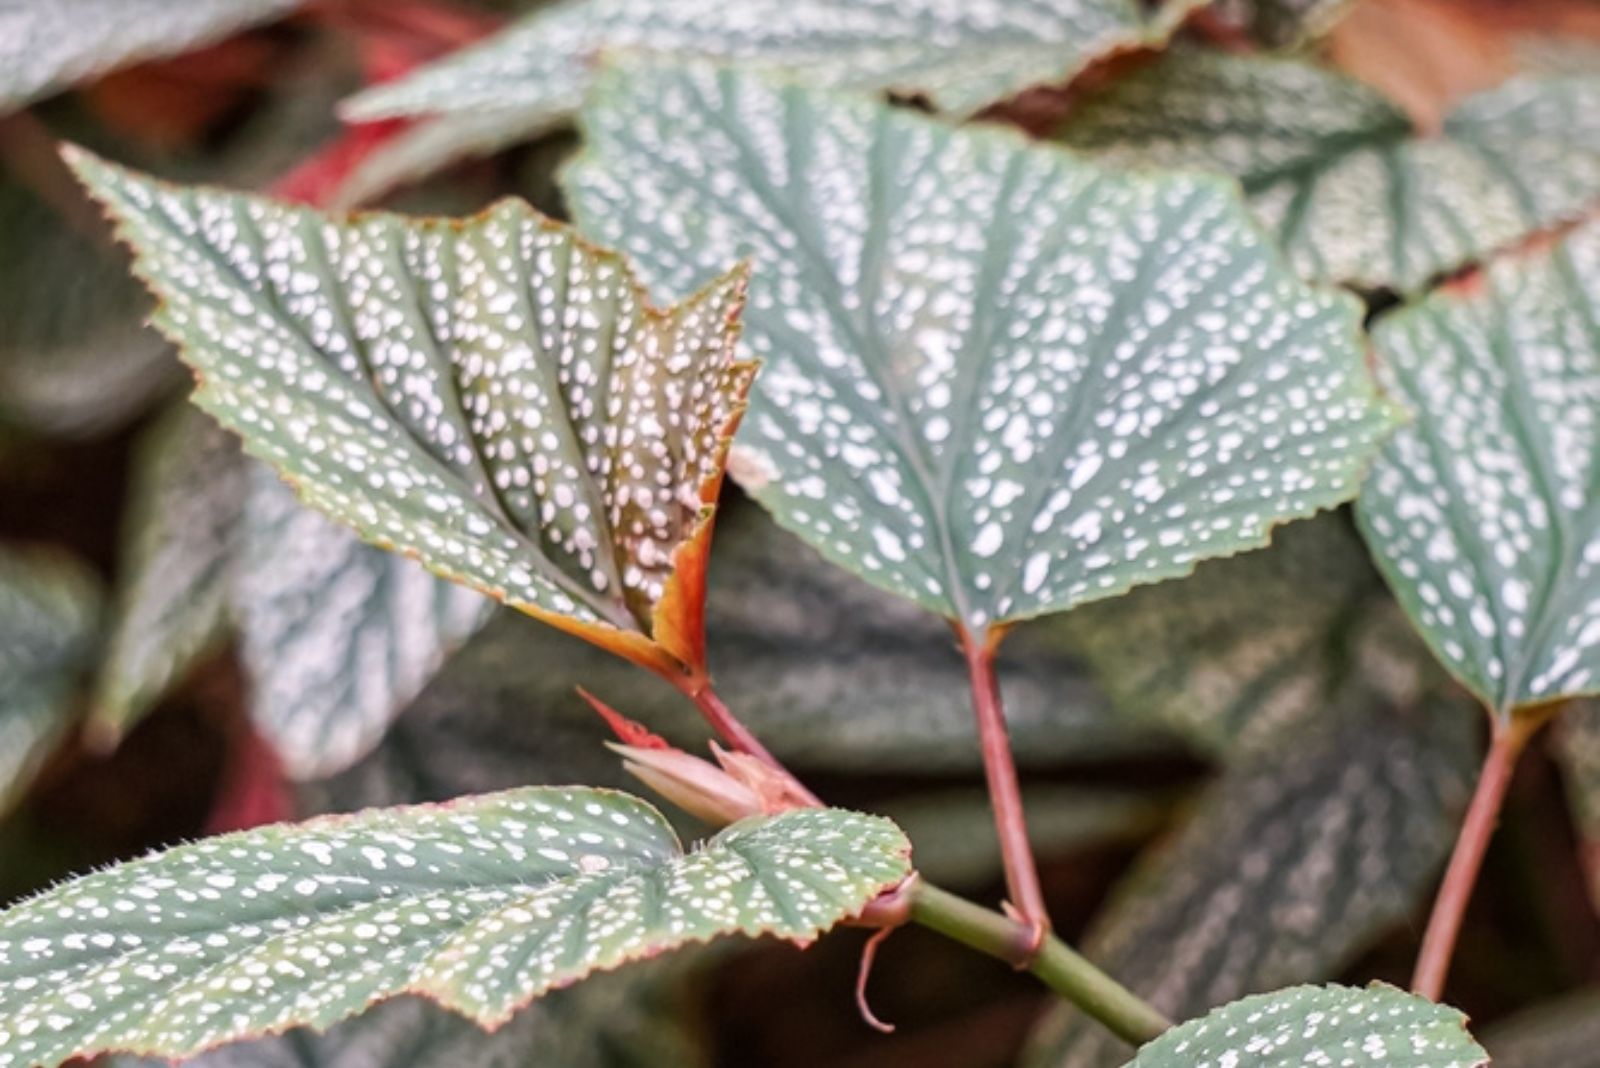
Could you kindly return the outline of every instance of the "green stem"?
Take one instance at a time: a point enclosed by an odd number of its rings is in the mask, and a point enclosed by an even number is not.
[[[1030,933],[1027,927],[919,879],[911,894],[910,920],[981,952],[1027,969],[1059,995],[1074,1004],[1128,1042],[1139,1046],[1161,1035],[1172,1026],[1171,1021],[1050,933],[1030,956]]]

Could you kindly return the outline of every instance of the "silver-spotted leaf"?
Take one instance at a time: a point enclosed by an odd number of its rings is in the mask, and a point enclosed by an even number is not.
[[[1403,110],[1358,81],[1306,61],[1178,49],[1091,97],[1072,113],[1059,132],[1060,141],[1110,162],[1214,170],[1239,178],[1253,207],[1276,235],[1298,271],[1317,280],[1410,291],[1542,228],[1578,217],[1600,202],[1600,78],[1520,79],[1466,100],[1446,119],[1438,136],[1421,137]]]
[[[370,751],[393,720],[444,663],[448,656],[488,618],[494,603],[471,590],[434,577],[412,560],[364,544],[346,529],[297,503],[292,492],[268,469],[256,467],[247,509],[232,597],[250,689],[250,711],[257,729],[273,746],[291,778],[314,778],[340,771]]]
[[[1480,1068],[1488,1063],[1487,1053],[1472,1039],[1461,1012],[1395,988],[1376,984],[1366,989],[1302,986],[1242,999],[1173,1029],[1141,1048],[1127,1068],[1194,1068],[1201,1065],[1225,1065],[1240,1068],[1296,1068],[1307,1065],[1338,1065],[1342,1068]]]
[[[1438,872],[1453,843],[1480,757],[1471,721],[1457,700],[1429,699],[1414,707],[1392,703],[1357,684],[1324,701],[1322,721],[1291,724],[1229,768],[1201,799],[1193,816],[1176,837],[1143,859],[1089,933],[1084,950],[1098,964],[1174,1018],[1187,1018],[1247,994],[1293,983],[1330,979],[1394,925],[1408,921],[1434,888]],[[1030,1042],[1028,1068],[1113,1068],[1127,1060],[1127,1046],[1075,1008],[1053,1010]]]
[[[1382,586],[1360,542],[1340,515],[1328,515],[1277,530],[1271,548],[1240,557],[1206,562],[1187,580],[1134,590],[1126,596],[1090,605],[1048,624],[1049,636],[1084,659],[1120,714],[1135,720],[1155,720],[1207,752],[1226,757],[1278,734],[1288,723],[1320,718],[1348,666],[1346,643]]]
[[[727,439],[738,422],[755,365],[733,356],[746,273],[735,269],[669,312],[652,308],[620,257],[594,248],[521,203],[506,200],[467,222],[370,214],[340,222],[305,208],[223,191],[156,183],[77,150],[70,160],[135,248],[137,270],[161,299],[154,322],[176,341],[201,382],[194,399],[294,483],[302,498],[379,545],[416,557],[431,569],[666,674],[703,672],[702,581]]]
[[[1161,43],[1196,2],[1173,0],[1151,15],[1138,0],[985,0],[961,4],[928,0],[742,0],[734,7],[719,0],[568,0],[535,12],[493,38],[455,54],[396,82],[370,89],[349,101],[345,113],[363,121],[399,116],[436,115],[367,165],[347,193],[365,195],[466,154],[481,154],[565,124],[585,99],[601,52],[628,51],[729,61],[794,72],[811,85],[924,94],[938,108],[964,115],[1039,83],[1064,84],[1097,58],[1127,48]]]
[[[1556,727],[1557,735],[1555,754],[1562,767],[1566,790],[1582,849],[1584,865],[1596,911],[1600,915],[1600,702],[1582,701],[1565,711]]]
[[[1600,1068],[1600,990],[1591,988],[1557,1001],[1536,1005],[1495,1024],[1483,1033],[1483,1043],[1490,1053],[1495,1068]]]
[[[55,1065],[74,1056],[109,1050],[182,1057],[223,1042],[303,1026],[324,1028],[393,995],[419,993],[486,1026],[504,1022],[540,993],[684,944],[736,932],[805,941],[856,912],[909,872],[909,843],[889,821],[837,810],[803,809],[734,825],[687,854],[657,810],[627,795],[584,788],[528,788],[440,805],[378,810],[252,830],[182,846],[65,883],[0,913],[0,1068]]]
[[[1363,366],[1352,302],[1298,282],[1226,184],[1202,177],[1121,175],[999,130],[962,130],[882,105],[807,92],[743,73],[692,66],[612,70],[584,115],[590,153],[567,176],[575,209],[585,226],[628,249],[652,283],[680,293],[701,282],[721,256],[749,257],[756,265],[746,317],[748,347],[767,360],[740,443],[736,476],[776,517],[836,563],[973,630],[1070,607],[1190,571],[1197,561],[1263,545],[1272,525],[1346,500],[1391,420]]]
[[[1521,707],[1600,690],[1600,435],[1600,224],[1590,224],[1543,252],[1497,262],[1468,287],[1448,289],[1381,319],[1373,332],[1382,374],[1392,394],[1411,407],[1415,418],[1386,446],[1360,498],[1359,514],[1369,546],[1403,606],[1441,660],[1496,713],[1505,717]]]
[[[0,113],[18,107],[34,99],[137,62],[178,54],[202,46],[252,25],[281,16],[299,6],[304,0],[111,0],[59,0],[24,2],[0,5]]]
[[[322,1033],[299,1029],[284,1035],[227,1045],[184,1062],[187,1068],[528,1068],[537,1064],[571,1068],[703,1068],[708,1061],[687,1014],[683,968],[670,959],[633,966],[623,972],[597,975],[572,988],[551,992],[492,1032],[423,999],[406,997],[385,1002]],[[101,1068],[171,1068],[166,1059],[123,1057],[108,1058]]]
[[[142,439],[136,455],[119,567],[122,582],[113,607],[107,651],[101,666],[88,729],[103,739],[119,737],[201,658],[224,638],[228,629],[231,579],[248,487],[248,466],[234,439],[206,415],[186,404],[165,415]]]
[[[40,550],[0,549],[0,813],[9,808],[37,773],[39,766],[71,723],[74,695],[97,635],[99,592],[92,578],[74,561]]]

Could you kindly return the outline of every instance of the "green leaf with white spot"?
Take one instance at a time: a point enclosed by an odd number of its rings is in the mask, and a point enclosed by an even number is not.
[[[1239,179],[1252,205],[1305,278],[1414,292],[1433,279],[1552,225],[1579,217],[1600,202],[1600,78],[1520,79],[1468,99],[1446,118],[1438,136],[1420,136],[1404,111],[1362,83],[1309,61],[1177,49],[1082,102],[1058,132],[1059,141],[1109,162],[1222,171]]]
[[[807,92],[747,74],[696,67],[612,70],[584,115],[590,153],[566,176],[575,211],[588,228],[627,248],[653,283],[678,293],[703,280],[719,257],[748,257],[756,266],[746,318],[748,348],[766,361],[734,459],[734,475],[778,518],[832,561],[973,631],[1078,605],[1190,571],[1199,560],[1264,545],[1272,525],[1347,500],[1391,420],[1363,366],[1354,301],[1298,282],[1226,184],[1208,178],[1121,175],[995,129],[960,130],[883,105]]]
[[[185,403],[165,415],[141,440],[134,463],[131,496],[119,567],[123,580],[113,608],[107,652],[99,672],[95,698],[87,729],[103,740],[119,738],[191,668],[225,639],[228,630],[231,577],[248,487],[247,465],[234,439],[207,416]]]
[[[1488,1064],[1488,1057],[1466,1029],[1466,1017],[1458,1011],[1392,987],[1376,984],[1366,989],[1302,986],[1246,998],[1174,1028],[1143,1047],[1127,1068],[1184,1068],[1212,1064],[1252,1068],[1294,1068],[1304,1065],[1338,1065],[1345,1068],[1475,1068]]]
[[[250,679],[250,711],[257,730],[273,746],[291,778],[318,778],[344,769],[371,750],[392,722],[457,648],[487,620],[494,603],[469,589],[435,578],[412,560],[365,545],[347,530],[297,503],[292,492],[269,470],[258,466],[253,473],[233,594],[244,666]]]
[[[0,551],[0,812],[8,810],[29,784],[45,758],[70,725],[76,688],[95,645],[100,594],[91,576],[73,561],[39,550],[4,549]]]
[[[0,10],[0,114],[24,105],[32,100],[135,63],[183,53],[290,12],[305,0],[137,0],[73,0],[64,3],[10,3]]]
[[[504,1022],[533,998],[593,973],[719,935],[772,935],[803,943],[854,913],[909,874],[909,843],[889,821],[837,810],[805,809],[736,824],[687,854],[659,812],[629,795],[584,788],[529,788],[441,805],[379,810],[253,830],[182,846],[63,884],[0,914],[0,1068],[52,1067],[71,1057],[109,1051],[183,1057],[219,1043],[304,1026],[324,1028],[393,995],[420,994],[487,1027]]]
[[[581,105],[594,79],[597,56],[618,51],[726,61],[795,73],[812,86],[922,94],[938,108],[963,116],[1039,83],[1064,84],[1097,59],[1123,49],[1161,44],[1197,1],[1169,0],[1152,15],[1139,0],[982,0],[964,5],[925,0],[744,0],[734,10],[720,0],[568,0],[535,12],[498,35],[390,84],[370,88],[346,103],[345,115],[359,121],[436,115],[369,161],[346,194],[364,196],[465,155],[485,153],[565,125]]]
[[[1472,716],[1462,715],[1462,700],[1433,697],[1406,704],[1355,684],[1322,701],[1321,720],[1289,724],[1237,761],[1209,788],[1178,835],[1142,859],[1088,934],[1083,951],[1098,965],[1175,1019],[1188,1018],[1250,993],[1288,984],[1331,979],[1397,925],[1408,922],[1429,897],[1458,830],[1480,759]],[[1112,1068],[1127,1059],[1127,1046],[1077,1009],[1064,1006],[1050,1012],[1030,1041],[1027,1068]],[[1359,679],[1373,675],[1364,659],[1350,673]]]
[[[1557,1001],[1537,1005],[1496,1023],[1484,1032],[1483,1043],[1490,1052],[1494,1068],[1600,1068],[1600,990],[1591,988]]]
[[[1600,429],[1600,224],[1590,223],[1547,250],[1494,263],[1468,286],[1448,289],[1379,320],[1372,336],[1388,390],[1414,410],[1414,419],[1387,445],[1361,495],[1358,512],[1368,544],[1406,611],[1444,664],[1496,714],[1600,690]]]
[[[429,568],[667,675],[703,675],[703,573],[728,439],[741,416],[754,365],[734,357],[746,272],[731,271],[670,311],[652,308],[620,257],[594,248],[519,202],[506,201],[465,222],[371,214],[340,221],[300,207],[238,194],[158,183],[73,149],[69,161],[115,217],[136,255],[136,269],[162,300],[153,321],[174,340],[201,380],[194,399],[295,484],[301,498],[379,545],[416,557]]]

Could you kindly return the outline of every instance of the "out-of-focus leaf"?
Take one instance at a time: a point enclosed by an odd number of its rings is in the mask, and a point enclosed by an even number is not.
[[[142,326],[152,304],[128,273],[128,257],[111,244],[109,233],[75,229],[57,211],[0,169],[0,292],[4,292],[4,314],[0,316],[0,423],[53,434],[85,435],[117,425],[175,382],[177,367],[163,338]]]
[[[922,94],[940,109],[964,115],[1039,83],[1065,84],[1097,58],[1127,48],[1161,43],[1197,2],[1172,0],[1150,15],[1138,0],[1034,0],[956,4],[928,0],[743,0],[734,8],[719,0],[569,0],[536,12],[498,35],[402,79],[367,90],[350,100],[344,112],[360,122],[393,117],[439,116],[405,136],[367,168],[345,195],[365,196],[466,155],[482,154],[564,125],[586,98],[600,53],[624,51],[731,61],[795,73],[811,85]]]
[[[0,112],[12,110],[40,97],[134,63],[187,52],[255,24],[281,17],[305,0],[77,0],[21,1],[0,6]]]
[[[1600,202],[1600,78],[1520,79],[1470,98],[1445,120],[1440,136],[1418,137],[1404,111],[1361,83],[1307,61],[1176,50],[1084,101],[1059,131],[1060,141],[1110,162],[1216,170],[1239,178],[1254,209],[1277,235],[1295,266],[1306,278],[1410,291],[1538,230],[1578,217]]]
[[[1483,1032],[1483,1043],[1490,1053],[1495,1068],[1600,1068],[1600,991],[1589,990],[1555,1002],[1540,1005],[1495,1024]]]
[[[234,597],[245,666],[251,679],[250,709],[259,732],[272,744],[292,778],[314,778],[346,768],[375,745],[396,715],[412,700],[453,651],[489,617],[494,603],[473,591],[436,578],[410,559],[366,545],[344,528],[299,504],[290,490],[268,469],[256,466],[242,538],[242,554]]]
[[[1297,1068],[1309,1065],[1337,1065],[1349,1068],[1480,1068],[1490,1061],[1468,1031],[1466,1017],[1458,1011],[1392,987],[1376,984],[1365,989],[1303,986],[1245,998],[1175,1028],[1141,1048],[1127,1068],[1193,1068],[1200,1065],[1224,1065],[1241,1068]]]
[[[393,995],[419,993],[486,1026],[505,1022],[536,996],[594,973],[724,934],[771,935],[803,943],[859,910],[909,873],[909,842],[887,820],[831,809],[801,809],[733,825],[688,854],[657,810],[625,794],[584,788],[531,788],[430,806],[388,809],[263,828],[182,846],[62,884],[0,914],[0,1068],[50,1067],[77,1055],[109,1050],[184,1057],[222,1042],[300,1026],[327,1027]]]
[[[1596,909],[1600,911],[1600,703],[1585,701],[1575,704],[1564,712],[1556,728],[1556,755],[1562,766],[1566,789],[1582,844],[1586,872]]]
[[[122,576],[88,730],[105,740],[119,738],[179,678],[222,639],[227,630],[230,586],[239,526],[247,493],[247,467],[234,439],[198,410],[182,403],[149,430],[136,453],[120,570]]]
[[[1002,857],[993,832],[995,823],[987,791],[976,787],[913,794],[875,807],[904,830],[914,845],[917,870],[928,879],[944,885],[973,886],[994,878],[1002,871]],[[1119,790],[1108,788],[1043,786],[1023,789],[1030,844],[1040,857],[1063,854],[1082,847],[1137,839],[1158,829],[1171,814],[1173,798],[1139,790]]]
[[[756,498],[830,560],[978,635],[999,624],[1066,609],[1191,571],[1197,561],[1263,545],[1272,525],[1346,500],[1392,419],[1364,369],[1353,301],[1300,284],[1226,185],[1204,177],[1121,175],[997,130],[960,130],[883,105],[805,92],[744,73],[697,67],[613,69],[583,116],[590,152],[567,175],[576,213],[587,227],[628,248],[653,283],[679,293],[704,279],[717,256],[747,256],[756,265],[746,319],[749,348],[764,358],[735,472]]]
[[[977,771],[981,764],[962,665],[952,653],[949,627],[825,562],[747,502],[720,518],[709,587],[708,634],[717,689],[745,722],[788,764],[860,773]],[[600,652],[510,613],[501,613],[455,656],[395,725],[389,743],[338,781],[345,805],[381,803],[385,780],[411,781],[420,801],[511,786],[548,772],[567,782],[581,768],[584,781],[625,782],[600,744],[611,736],[573,691],[580,684],[635,719],[689,748],[705,735],[702,721],[681,695],[655,678]],[[1165,733],[1114,714],[1078,665],[1049,635],[1024,629],[1001,651],[1002,683],[1018,762],[1032,767],[1173,749]]]
[[[116,245],[84,193],[82,219],[66,204],[47,204],[8,174],[0,180],[0,292],[6,293],[0,324],[0,426],[59,435],[85,436],[117,428],[175,389],[184,377],[167,341],[145,325],[153,304],[128,271],[129,256]],[[271,87],[261,105],[209,151],[162,155],[152,163],[190,180],[219,180],[251,187],[272,180],[338,127],[329,112],[353,74],[347,57],[318,50]],[[133,150],[105,131],[78,120],[70,125],[70,134],[124,157]],[[78,191],[69,188],[56,191],[67,201]]]
[[[1417,708],[1397,707],[1362,687],[1353,687],[1329,705],[1322,721],[1298,724],[1224,773],[1174,840],[1139,865],[1090,934],[1084,950],[1095,962],[1175,1018],[1189,1017],[1246,994],[1296,982],[1329,978],[1392,925],[1408,918],[1430,890],[1455,834],[1477,765],[1473,717],[1462,714],[1459,700],[1427,699]],[[1075,1009],[1054,1010],[1034,1037],[1026,1063],[1034,1068],[1112,1068],[1127,1059],[1127,1047]]]
[[[366,753],[454,649],[486,620],[493,603],[466,589],[433,577],[414,561],[365,545],[347,530],[297,504],[290,490],[267,469],[242,456],[234,437],[193,406],[183,405],[153,430],[135,466],[135,505],[125,540],[124,585],[90,727],[104,742],[118,739],[193,664],[236,626],[251,684],[251,716],[292,777],[315,777],[339,771]]]
[[[41,762],[69,725],[74,692],[95,640],[100,593],[91,577],[72,561],[43,551],[0,549],[0,812],[10,807],[33,778]]]
[[[1246,30],[1254,39],[1269,48],[1288,49],[1302,45],[1333,27],[1354,5],[1354,0],[1221,0],[1212,6],[1223,19]]]
[[[227,1045],[184,1062],[187,1068],[528,1068],[537,1064],[563,1068],[701,1068],[707,1061],[682,1014],[687,1008],[679,992],[676,962],[662,961],[634,966],[624,972],[594,976],[575,988],[555,991],[520,1012],[496,1031],[487,1032],[475,1023],[419,998],[402,998],[380,1004],[324,1033],[297,1030],[282,1036]],[[119,1057],[108,1060],[104,1068],[170,1068],[168,1060]]]
[[[1330,515],[1278,529],[1272,548],[1240,557],[1206,562],[1189,579],[1131,591],[1127,596],[1084,607],[1048,624],[1050,633],[1083,658],[1122,715],[1153,720],[1180,733],[1192,743],[1221,757],[1281,732],[1287,724],[1320,716],[1346,665],[1348,630],[1382,587],[1360,543],[1341,517]]]
[[[736,268],[669,312],[652,308],[620,258],[579,241],[569,230],[510,200],[465,223],[370,213],[342,223],[306,209],[240,194],[159,184],[75,150],[70,161],[120,222],[142,275],[163,299],[154,319],[202,376],[195,400],[288,477],[306,502],[351,526],[370,542],[417,557],[431,569],[663,673],[703,673],[703,573],[728,439],[739,419],[755,364],[733,357],[746,272]]]
[[[1389,391],[1413,408],[1416,416],[1385,448],[1362,492],[1358,511],[1369,546],[1407,613],[1445,665],[1499,716],[1508,717],[1518,708],[1600,690],[1600,425],[1600,224],[1589,224],[1547,250],[1494,263],[1467,289],[1447,289],[1378,321],[1373,339]]]

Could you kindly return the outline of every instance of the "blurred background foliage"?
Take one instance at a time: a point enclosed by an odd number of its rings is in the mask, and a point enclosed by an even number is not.
[[[341,128],[334,107],[347,95],[491,33],[537,3],[427,0],[185,4],[183,19],[164,0],[35,1],[73,18],[0,14],[7,63],[0,102],[0,900],[159,844],[281,818],[535,783],[621,783],[602,728],[573,693],[580,684],[684,745],[703,737],[691,709],[645,674],[374,549],[304,509],[183,398],[185,379],[167,345],[142,324],[150,306],[102,223],[53,154],[61,137],[160,174],[332,203],[386,150],[402,175],[434,149],[394,122]],[[1283,528],[1271,549],[1202,566],[1194,576],[1021,628],[1005,647],[1006,701],[1053,914],[1098,962],[1172,1014],[1189,1014],[1252,991],[1313,979],[1404,979],[1481,752],[1481,719],[1401,620],[1344,512]],[[211,1066],[646,1065],[1117,1066],[1127,1051],[1077,1012],[1047,1008],[1033,984],[912,929],[887,945],[871,997],[896,1034],[868,1033],[847,996],[862,936],[845,934],[804,953],[757,944],[606,977],[539,1004],[490,1037],[421,1002],[399,1001],[322,1036],[292,1034],[208,1054]],[[828,566],[730,488],[711,578],[711,658],[724,693],[766,741],[833,802],[881,810],[904,823],[929,876],[993,898],[1001,886],[961,662],[943,625]],[[1479,1022],[1500,1065],[1600,1066],[1600,709],[1583,708],[1522,765],[1473,906],[1450,995]],[[1600,6],[1583,0],[1219,0],[1181,31],[1186,44],[1313,56],[1380,93],[1425,136],[1465,98],[1521,70],[1600,75]],[[556,173],[577,140],[561,128],[392,189],[384,203],[399,210],[464,213],[511,194],[561,215]],[[1092,67],[1071,85],[1032,91],[985,116],[1072,139],[1074,106],[1155,59],[1137,50]]]

